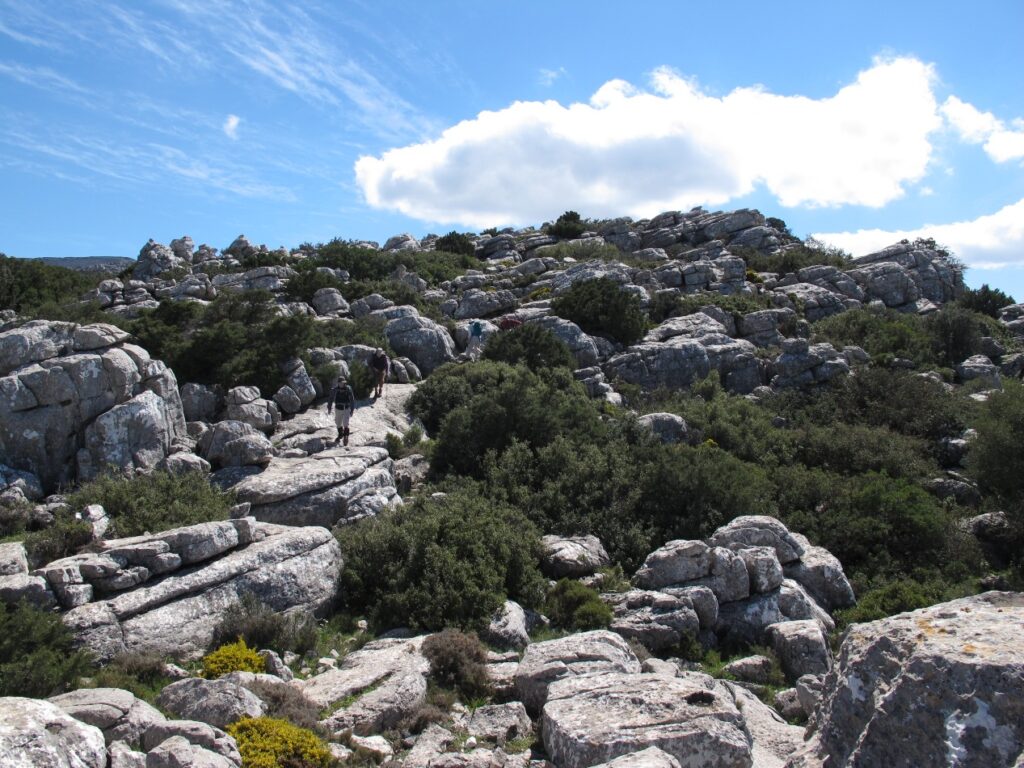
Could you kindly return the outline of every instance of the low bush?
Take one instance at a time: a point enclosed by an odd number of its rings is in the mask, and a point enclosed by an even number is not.
[[[565,292],[553,300],[551,307],[554,314],[574,322],[587,333],[607,336],[625,345],[633,344],[645,334],[646,318],[636,295],[623,289],[620,285],[611,279],[604,277],[575,283]]]
[[[573,579],[563,578],[549,591],[543,612],[555,626],[569,630],[582,631],[604,628],[610,624],[613,617],[611,609],[601,600],[597,591]]]
[[[290,651],[303,655],[315,647],[317,639],[317,626],[314,618],[306,614],[290,613],[286,614],[275,611],[262,602],[254,595],[248,593],[243,596],[241,602],[230,607],[224,613],[213,635],[213,645],[221,646],[241,638],[251,649],[271,649],[281,654]]]
[[[469,235],[452,231],[445,235],[438,238],[435,244],[435,250],[455,254],[473,257],[475,253],[475,246],[474,242]]]
[[[201,473],[188,473],[177,475],[165,472],[154,472],[145,476],[114,474],[102,476],[84,485],[68,498],[71,509],[80,509],[91,504],[101,504],[111,520],[107,538],[132,536],[205,522],[227,519],[234,495],[215,489]]]
[[[91,659],[85,651],[75,650],[71,633],[56,613],[39,610],[23,601],[16,605],[10,605],[0,602],[0,696],[16,696],[46,698],[74,687],[79,677],[90,672]]]
[[[375,388],[375,378],[373,373],[367,365],[359,361],[355,361],[350,364],[349,369],[348,383],[352,388],[355,396],[357,400],[368,398]]]
[[[130,691],[137,697],[153,705],[162,689],[172,682],[167,672],[165,659],[153,653],[131,653],[117,656],[108,664],[96,672],[91,679],[91,687],[117,688]]]
[[[295,687],[278,683],[257,680],[247,685],[248,689],[260,699],[266,707],[265,717],[287,721],[295,726],[319,733],[320,708]]]
[[[548,225],[546,228],[547,233],[553,236],[561,238],[570,239],[578,238],[585,230],[586,226],[579,213],[569,210],[560,215],[554,223]]]
[[[959,300],[960,305],[968,309],[994,318],[998,318],[1003,307],[1016,303],[1014,298],[1000,290],[992,288],[987,284],[983,284],[979,289],[967,289]]]
[[[977,437],[972,443],[968,459],[970,469],[983,487],[999,495],[1007,502],[1024,502],[1024,452],[1020,450],[1021,437],[1024,433],[1024,386],[1019,382],[1009,380],[1004,383],[1004,390],[991,395],[981,407],[979,417],[973,425],[977,432]]]
[[[45,305],[64,304],[78,301],[84,293],[92,289],[109,275],[93,272],[83,272],[47,264],[39,260],[11,258],[0,252],[0,309],[12,309],[20,315],[35,315]]]
[[[325,743],[312,731],[292,724],[287,721],[268,717],[252,718],[245,717],[227,726],[226,730],[236,740],[242,759],[242,768],[279,768],[283,766],[290,768],[328,768],[332,763],[331,752]]]
[[[776,273],[781,276],[791,273],[808,266],[829,265],[842,269],[850,267],[851,256],[840,249],[832,247],[808,238],[805,242],[775,253],[770,254],[747,248],[733,248],[733,253],[744,258],[748,267],[758,272]]]
[[[422,651],[430,663],[430,676],[437,685],[457,691],[466,700],[486,698],[492,694],[493,690],[487,670],[487,650],[474,633],[467,634],[454,629],[447,629],[429,637],[424,641]]]
[[[215,679],[232,672],[239,671],[261,673],[266,671],[264,659],[253,649],[248,647],[244,639],[240,638],[234,643],[223,645],[202,658],[202,676],[207,679]]]
[[[516,328],[490,335],[483,351],[483,359],[515,365],[521,363],[536,372],[542,369],[559,367],[571,370],[576,368],[576,361],[568,346],[548,330],[534,324],[525,324]]]
[[[24,543],[30,565],[34,568],[39,567],[55,560],[73,555],[93,540],[93,529],[91,524],[78,518],[69,510],[57,512],[54,522],[51,526],[27,534],[24,539]]]
[[[419,498],[400,508],[340,529],[338,535],[344,555],[343,590],[350,609],[367,613],[375,627],[385,629],[406,625],[416,630],[438,630],[450,625],[467,629],[482,628],[507,597],[533,608],[542,600],[544,582],[539,571],[540,538],[535,528],[517,509],[482,498],[471,486],[454,489],[442,498]]]

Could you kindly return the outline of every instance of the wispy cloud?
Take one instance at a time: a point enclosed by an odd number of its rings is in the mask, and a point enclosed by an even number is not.
[[[552,85],[559,79],[568,74],[564,67],[559,67],[556,69],[552,69],[540,68],[538,75],[538,83],[546,88]]]
[[[222,127],[223,131],[227,137],[233,140],[238,140],[238,130],[240,122],[240,118],[236,115],[230,113],[224,122]]]
[[[89,90],[76,82],[47,67],[33,67],[11,62],[0,61],[0,76],[7,77],[26,85],[48,91],[61,91],[78,95],[89,95]]]

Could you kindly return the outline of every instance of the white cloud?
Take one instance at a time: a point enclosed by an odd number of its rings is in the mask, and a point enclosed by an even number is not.
[[[975,144],[983,144],[985,151],[994,162],[1001,163],[1016,159],[1024,159],[1024,121],[1018,119],[1013,121],[1014,129],[1007,128],[1006,124],[988,112],[982,112],[970,104],[962,101],[954,96],[949,96],[941,108],[942,113],[964,141]]]
[[[973,220],[939,225],[929,225],[913,230],[860,230],[855,232],[821,233],[813,235],[818,239],[842,248],[857,256],[873,252],[903,239],[932,238],[949,249],[968,266],[981,270],[1024,266],[1024,199],[1000,209],[995,213],[979,217]]]
[[[539,84],[545,87],[548,87],[552,85],[560,78],[566,75],[567,73],[564,67],[560,67],[557,69],[550,69],[542,68],[539,70],[538,79]]]
[[[933,68],[913,58],[879,60],[831,97],[819,99],[771,94],[761,87],[739,88],[722,97],[706,94],[697,84],[666,68],[653,73],[648,91],[617,79],[606,83],[585,103],[519,102],[450,127],[435,140],[393,149],[378,157],[363,156],[355,164],[356,178],[369,205],[436,222],[457,222],[478,227],[502,223],[535,223],[571,207],[590,216],[647,216],[668,209],[685,209],[699,204],[720,205],[764,185],[785,206],[833,206],[851,204],[879,207],[906,194],[906,186],[924,178],[932,153],[930,135],[943,125],[932,90]]]
[[[222,129],[226,136],[233,140],[238,140],[238,130],[240,122],[240,118],[236,115],[230,113],[223,124]]]

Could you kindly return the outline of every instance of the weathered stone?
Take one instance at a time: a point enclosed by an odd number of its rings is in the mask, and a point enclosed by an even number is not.
[[[667,543],[657,550],[648,555],[643,564],[636,574],[636,582],[640,587],[648,589],[658,589],[662,587],[684,583],[705,577],[710,573],[712,558],[711,548],[703,542],[696,540],[675,540]]]
[[[456,357],[455,343],[446,329],[428,318],[413,316],[407,316],[390,320],[385,327],[384,332],[390,345],[398,355],[410,358],[422,373],[427,375],[444,363],[454,361]]]
[[[726,525],[716,530],[709,540],[710,545],[737,550],[752,546],[766,546],[774,549],[780,563],[785,564],[799,559],[804,551],[804,547],[788,530],[783,524],[774,518],[766,516],[742,516],[734,519]]]
[[[637,420],[639,424],[650,430],[662,443],[669,444],[684,443],[688,441],[689,433],[688,426],[683,418],[675,414],[667,413],[650,413],[642,416]]]
[[[539,712],[547,698],[548,687],[554,682],[563,678],[602,673],[625,672],[635,674],[640,673],[640,664],[624,639],[612,632],[600,630],[568,636],[564,638],[532,644],[528,646],[517,671],[515,681],[518,697],[531,712]]]
[[[773,548],[756,546],[741,549],[736,552],[745,564],[749,577],[751,591],[759,593],[769,592],[779,587],[783,580],[783,569]]]
[[[172,736],[152,749],[146,756],[146,768],[238,768],[236,764],[224,757],[215,753],[192,744],[181,736]]]
[[[243,717],[259,717],[265,715],[266,707],[260,699],[242,686],[219,680],[206,680],[198,678],[191,678],[172,683],[163,689],[157,699],[158,705],[178,717],[189,720],[196,720],[221,729]]]
[[[846,577],[841,564],[828,550],[812,545],[802,534],[792,533],[791,535],[803,549],[799,559],[783,565],[785,577],[797,582],[807,590],[817,603],[827,610],[831,611],[852,606],[855,602],[854,592]]]
[[[610,558],[598,538],[592,535],[573,537],[564,537],[549,535],[543,537],[542,542],[544,550],[541,566],[546,575],[554,579],[566,577],[577,578],[594,574],[598,569],[610,565]]]
[[[107,768],[107,752],[102,732],[97,728],[74,719],[57,706],[49,702],[19,697],[0,698],[0,764],[14,768],[46,767],[51,768]]]
[[[835,665],[826,677],[822,702],[816,718],[817,731],[804,751],[789,762],[794,767],[827,764],[855,766],[931,766],[935,765],[1020,766],[1024,747],[1024,648],[1021,644],[1021,628],[1024,624],[1024,597],[1015,593],[991,592],[849,627]]]
[[[680,763],[676,758],[658,747],[652,746],[642,750],[617,757],[605,763],[600,764],[594,768],[680,768]]]
[[[235,739],[222,730],[203,722],[192,720],[168,720],[152,725],[145,733],[142,746],[145,751],[151,750],[168,739],[176,736],[184,738],[189,743],[220,755],[239,767],[242,763]]]
[[[127,691],[113,688],[96,688],[78,690],[52,697],[48,700],[58,706],[69,715],[80,721],[99,728],[102,732],[107,744],[117,741],[123,742],[136,749],[141,747],[144,735],[152,727],[165,721],[165,715]]]
[[[656,652],[675,647],[685,638],[695,637],[700,630],[700,622],[689,598],[673,596],[662,592],[632,590],[625,593],[604,595],[603,599],[613,607],[614,619],[608,628],[626,638],[636,640],[649,650]]]
[[[532,723],[524,705],[520,701],[511,703],[482,706],[473,711],[467,723],[467,730],[473,736],[493,742],[500,746],[509,741],[529,737],[533,732]]]
[[[824,674],[831,668],[831,656],[826,635],[819,624],[812,620],[779,622],[767,628],[767,635],[788,679],[793,681],[806,674]]]
[[[704,676],[687,674],[672,678],[649,675],[608,673],[563,679],[551,684],[543,713],[541,728],[547,753],[556,764],[565,768],[585,768],[656,745],[676,758],[682,766],[699,766],[748,768],[751,764],[751,741],[744,728],[743,716],[728,695],[716,689],[706,687]]]
[[[752,744],[751,754],[753,768],[782,768],[786,759],[803,744],[804,728],[788,724],[779,714],[766,705],[750,691],[739,685],[722,680],[716,687],[724,690],[730,695],[743,716],[745,730],[750,735]]]
[[[755,655],[735,660],[727,664],[722,668],[722,672],[727,674],[740,681],[762,684],[769,684],[771,676],[773,663],[767,656]]]
[[[525,648],[530,642],[527,616],[524,608],[514,601],[506,600],[492,618],[482,636],[485,641],[500,648]]]

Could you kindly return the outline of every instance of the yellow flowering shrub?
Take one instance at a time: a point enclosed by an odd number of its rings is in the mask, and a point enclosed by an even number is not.
[[[265,717],[255,718],[244,718],[228,726],[226,730],[236,740],[242,759],[242,768],[276,768],[285,764],[291,768],[329,768],[332,762],[331,753],[322,740],[312,731],[298,727],[284,720]]]
[[[239,638],[235,643],[225,644],[203,657],[202,662],[203,667],[202,676],[207,679],[214,679],[235,671],[245,671],[257,673],[265,672],[265,661],[255,650],[248,647],[243,638]]]

